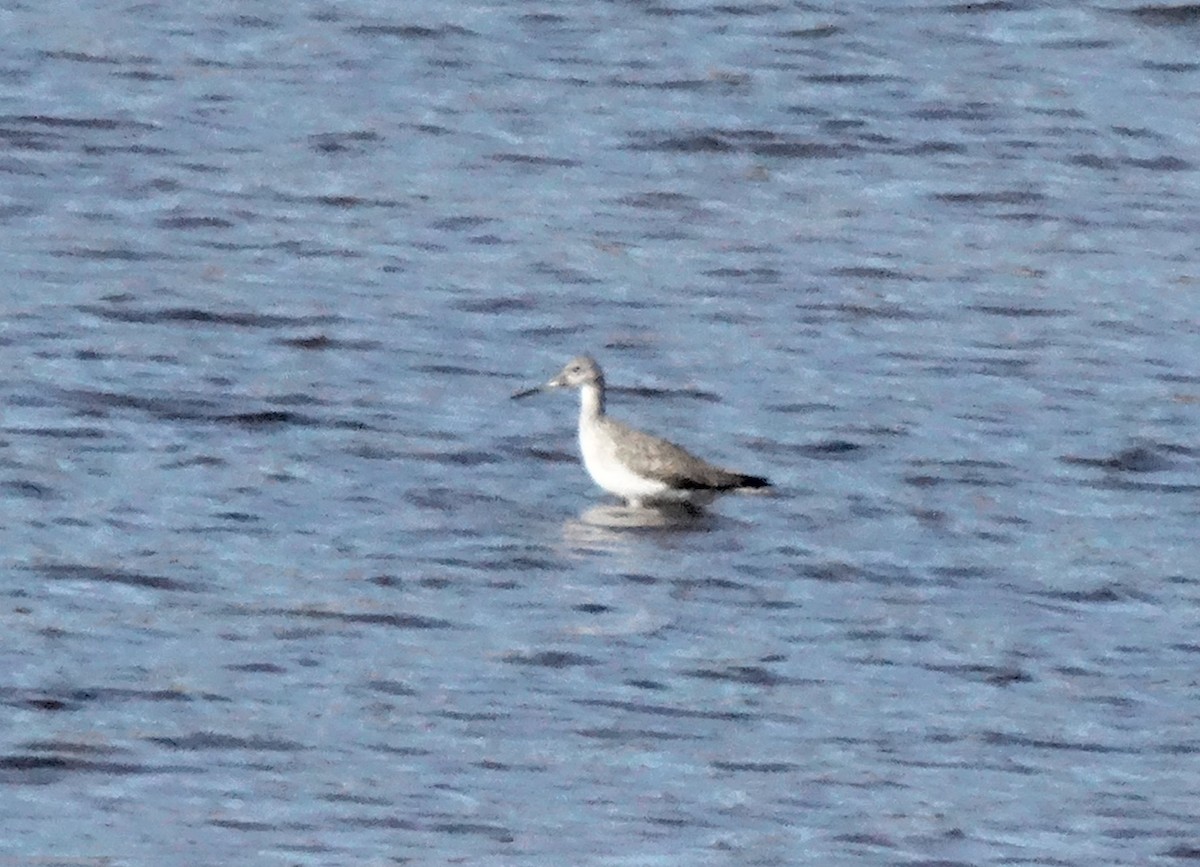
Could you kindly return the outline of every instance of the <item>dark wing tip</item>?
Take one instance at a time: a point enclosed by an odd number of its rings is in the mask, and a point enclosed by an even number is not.
[[[722,474],[716,477],[676,477],[665,479],[669,485],[679,490],[700,490],[727,491],[741,489],[756,489],[773,487],[771,482],[763,477],[720,472]]]

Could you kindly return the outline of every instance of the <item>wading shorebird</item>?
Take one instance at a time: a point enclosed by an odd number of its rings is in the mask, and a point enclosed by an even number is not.
[[[770,488],[770,482],[762,477],[729,471],[700,459],[674,443],[638,430],[608,416],[605,412],[605,380],[600,367],[592,357],[580,356],[571,360],[558,375],[543,385],[512,394],[515,399],[558,388],[579,388],[581,398],[578,433],[584,467],[598,486],[622,498],[632,507],[681,505],[696,508],[707,504],[720,494]]]

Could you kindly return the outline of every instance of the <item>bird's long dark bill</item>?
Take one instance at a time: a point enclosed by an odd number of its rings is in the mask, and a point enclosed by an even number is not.
[[[540,393],[545,390],[546,386],[540,386],[519,391],[512,394],[510,399],[519,399]]]

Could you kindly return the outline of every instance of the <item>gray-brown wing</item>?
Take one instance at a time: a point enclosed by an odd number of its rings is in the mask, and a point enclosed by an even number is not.
[[[725,490],[743,487],[767,487],[770,483],[764,478],[731,472],[702,460],[679,446],[666,440],[635,429],[606,416],[602,421],[608,429],[617,458],[634,472],[645,477],[656,479],[678,489],[708,489]]]

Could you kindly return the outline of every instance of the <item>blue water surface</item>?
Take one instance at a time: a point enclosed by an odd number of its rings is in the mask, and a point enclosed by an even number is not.
[[[1072,865],[1185,864],[1200,857],[1200,542],[1200,369],[1200,14],[1194,6],[1123,3],[400,2],[284,4],[22,3],[0,12],[0,231],[0,449],[0,860],[15,864]],[[572,397],[507,400],[585,350],[605,364],[612,412],[723,464],[772,478],[774,496],[726,499],[695,521],[624,521],[577,463]]]

